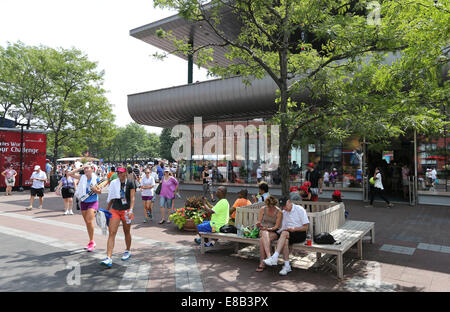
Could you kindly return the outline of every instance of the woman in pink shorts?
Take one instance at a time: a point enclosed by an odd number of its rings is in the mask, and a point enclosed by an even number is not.
[[[88,252],[92,252],[96,246],[94,239],[95,221],[95,214],[99,207],[98,194],[101,194],[101,189],[95,186],[101,180],[93,173],[93,166],[90,164],[88,164],[83,167],[74,170],[69,173],[69,175],[76,179],[79,179],[79,181],[75,195],[79,198],[86,194],[90,194],[91,189],[94,193],[80,203],[80,207],[83,218],[85,222],[89,238],[89,243],[85,248]],[[80,174],[80,170],[84,170],[84,174]]]

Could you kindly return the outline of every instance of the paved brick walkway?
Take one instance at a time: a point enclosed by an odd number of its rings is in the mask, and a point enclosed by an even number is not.
[[[136,209],[136,218],[132,227],[133,241],[133,261],[124,266],[121,280],[117,282],[117,291],[150,291],[239,292],[356,291],[412,291],[423,292],[436,291],[445,292],[450,291],[450,221],[450,206],[418,206],[398,205],[388,209],[381,203],[376,203],[374,208],[365,208],[364,203],[356,201],[345,201],[347,210],[350,214],[349,219],[376,222],[376,244],[364,243],[364,260],[356,260],[349,252],[344,258],[344,280],[338,281],[335,273],[324,267],[313,268],[315,254],[300,253],[293,255],[294,270],[285,277],[277,275],[282,266],[267,269],[261,273],[255,272],[258,252],[250,247],[242,249],[239,255],[233,254],[233,249],[215,251],[201,255],[197,245],[193,242],[194,234],[180,231],[172,224],[159,225],[159,208],[154,209],[154,221],[145,224],[142,203],[138,195]],[[43,210],[25,211],[30,192],[19,193],[6,197],[0,195],[0,233],[19,237],[67,250],[79,250],[86,245],[88,238],[80,212],[75,210],[75,216],[63,216],[63,200],[46,190]],[[105,256],[106,238],[98,228],[96,234],[97,250],[91,255],[93,263]],[[125,246],[120,228],[113,256],[115,263],[120,263],[120,256]],[[183,198],[200,193],[193,191],[184,191]],[[102,208],[106,200],[106,193],[100,196]],[[176,207],[181,207],[184,200],[176,199]],[[227,197],[232,203],[237,195],[231,194]]]

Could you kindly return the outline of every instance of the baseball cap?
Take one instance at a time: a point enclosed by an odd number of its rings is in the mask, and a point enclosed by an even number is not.
[[[170,169],[169,168],[165,168],[164,171],[165,172],[170,172]]]
[[[310,162],[307,166],[313,168],[314,168],[314,163]]]
[[[291,186],[289,190],[291,191],[289,192],[293,192],[298,191],[298,187],[294,186],[292,188]]]
[[[116,171],[117,172],[126,172],[128,171],[124,168],[120,167],[121,168],[117,168]]]
[[[39,170],[40,168],[39,164],[38,166],[37,164],[34,168],[34,170]]]
[[[288,199],[287,197],[281,197],[279,200],[279,204],[280,208],[282,208],[286,206]]]

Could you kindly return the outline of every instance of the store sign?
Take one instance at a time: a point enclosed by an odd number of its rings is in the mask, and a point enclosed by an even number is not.
[[[23,186],[31,186],[32,182],[30,179],[34,166],[39,165],[45,172],[46,156],[46,149],[47,139],[46,134],[40,133],[23,132],[23,143],[24,147],[23,152]],[[20,131],[12,131],[0,130],[0,171],[3,172],[11,163],[15,171],[17,171],[16,182],[15,186],[19,186],[20,155],[21,153],[21,135]],[[0,187],[6,187],[3,177],[0,180]]]

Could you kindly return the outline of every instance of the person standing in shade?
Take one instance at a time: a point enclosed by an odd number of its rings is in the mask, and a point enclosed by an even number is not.
[[[316,166],[312,163],[307,164],[307,171],[305,176],[305,180],[310,182],[311,184],[310,188],[311,196],[311,201],[318,201],[318,197],[322,192],[323,180],[324,179],[320,177],[320,174],[318,170],[314,168]]]
[[[14,169],[12,164],[10,164],[7,169],[2,172],[1,174],[5,177],[6,191],[5,196],[11,195],[12,191],[13,186],[14,188],[15,182],[15,178],[17,174],[17,173]]]
[[[109,222],[109,235],[107,245],[107,257],[100,263],[109,268],[112,266],[112,255],[115,243],[115,239],[121,220],[125,239],[126,249],[121,259],[123,261],[128,260],[131,256],[131,245],[132,241],[131,230],[131,222],[134,218],[134,214],[133,211],[135,203],[136,184],[134,180],[127,179],[127,170],[123,168],[118,168],[117,170],[119,178],[112,181],[109,188],[107,203],[108,202],[107,210],[111,212],[112,216]]]
[[[34,171],[29,179],[32,180],[32,185],[30,190],[31,194],[30,200],[30,204],[27,210],[32,210],[35,197],[36,196],[40,197],[39,198],[40,202],[39,210],[43,208],[43,203],[44,191],[45,183],[47,180],[47,176],[45,172],[41,170],[40,166],[37,165],[34,167]]]
[[[373,190],[371,194],[370,203],[371,204],[365,207],[369,208],[373,208],[373,203],[375,196],[375,195],[379,195],[388,205],[388,207],[392,207],[393,205],[384,195],[384,189],[382,181],[382,176],[379,168],[377,167],[376,166],[375,170],[373,178],[374,178],[375,182],[374,187],[371,189]]]
[[[263,177],[263,172],[261,166],[262,165],[259,165],[256,171],[257,177],[257,183],[260,183],[262,181]]]
[[[165,212],[167,208],[167,223],[171,223],[170,218],[169,220],[170,211],[172,207],[172,202],[175,197],[175,193],[178,186],[178,181],[173,177],[169,175],[170,169],[166,168],[164,171],[164,176],[161,180],[160,203],[161,220],[158,224],[163,224],[165,222]]]

